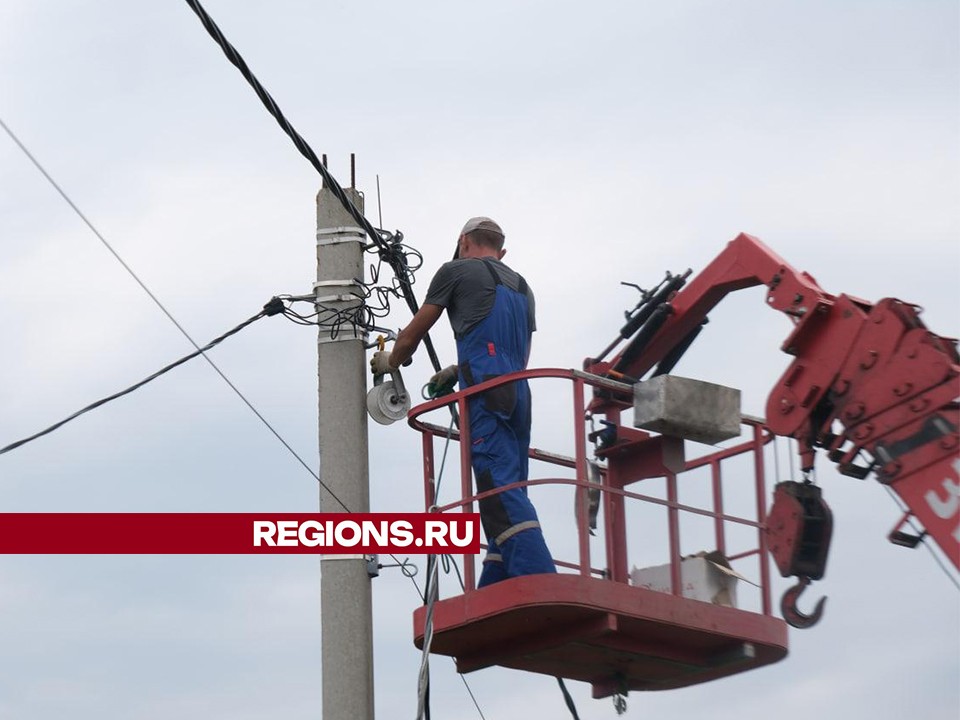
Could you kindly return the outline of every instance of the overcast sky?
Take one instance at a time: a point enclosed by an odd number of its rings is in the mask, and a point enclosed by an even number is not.
[[[829,291],[876,300],[893,296],[922,305],[930,328],[948,337],[960,333],[960,82],[956,1],[576,3],[209,2],[208,9],[294,123],[344,184],[352,151],[375,223],[375,175],[380,175],[384,226],[400,229],[425,258],[416,288],[421,300],[431,274],[451,254],[458,229],[472,214],[492,215],[507,231],[508,261],[537,292],[539,318],[531,365],[574,368],[608,343],[637,297],[621,280],[652,286],[666,270],[702,269],[740,230],[755,234]],[[183,2],[4,1],[0,6],[0,114],[197,341],[206,342],[254,313],[274,294],[310,292],[315,276],[315,171],[299,156]],[[0,558],[0,718],[317,718],[320,714],[319,562],[309,557],[11,557]],[[805,597],[830,596],[825,619],[814,630],[791,632],[791,656],[775,666],[692,689],[629,697],[628,717],[740,719],[745,717],[955,720],[960,710],[960,613],[957,592],[926,551],[896,548],[885,542],[898,510],[878,483],[840,477],[822,462],[820,476],[837,522],[827,577]],[[313,511],[317,484],[203,361],[194,361],[155,383],[0,459],[0,510],[9,511]],[[0,133],[0,321],[4,348],[0,388],[0,446],[31,433],[188,353],[190,346],[7,137]],[[217,347],[211,356],[300,454],[316,467],[316,332],[272,317]],[[778,349],[791,326],[752,291],[726,301],[677,373],[743,388],[745,412],[763,414],[766,394],[788,363]],[[411,615],[419,600],[410,582],[393,569],[374,581],[377,715],[389,719],[415,715],[417,653],[411,642]],[[421,509],[419,437],[400,423],[370,431],[372,504],[377,512]],[[467,677],[487,720],[567,715],[552,678],[490,668]],[[534,445],[570,453],[565,389],[535,388]],[[433,716],[462,720],[479,717],[448,658],[434,659]],[[569,499],[535,491],[549,543],[561,548],[574,531]],[[586,684],[572,683],[581,718],[615,718],[610,700],[592,701]],[[433,333],[444,363],[455,358],[446,322]],[[431,372],[422,354],[406,374],[417,387]],[[387,323],[399,328],[410,316],[398,305]],[[682,551],[700,551],[693,534]]]

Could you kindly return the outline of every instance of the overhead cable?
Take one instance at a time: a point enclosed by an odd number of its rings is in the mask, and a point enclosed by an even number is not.
[[[120,391],[98,400],[84,407],[58,422],[34,434],[0,448],[0,456],[55,431],[75,419],[97,408],[131,393],[181,365],[212,349],[226,339],[236,334],[261,318],[283,313],[285,309],[284,302],[275,296],[265,305],[261,311],[193,352],[169,364],[138,382]],[[351,511],[316,474],[297,456],[317,480],[346,511]],[[282,438],[280,439],[293,452]]]
[[[279,299],[275,298],[265,305],[262,311],[244,321],[235,327],[211,341],[203,347],[167,365],[144,379],[125,389],[89,404],[66,418],[33,435],[0,448],[0,455],[4,454],[52,432],[71,421],[92,410],[133,392],[175,368],[211,349],[227,338],[237,333],[254,322],[264,317],[277,314],[283,310],[283,304]]]
[[[572,697],[569,692],[562,678],[558,676],[556,678],[566,705],[571,714],[573,720],[580,720],[577,710]]]
[[[0,125],[15,143],[77,215],[87,226],[141,288],[193,346],[199,350],[198,345],[164,305],[111,245],[73,201],[0,117]]]
[[[225,37],[220,29],[198,0],[185,0],[190,8],[194,11],[209,34],[220,47],[227,58],[238,70],[252,88],[267,110],[274,118],[299,152],[304,156],[321,176],[325,187],[329,189],[352,218],[374,242],[381,257],[391,265],[411,313],[416,314],[420,308],[413,292],[411,273],[397,244],[402,235],[392,236],[386,232],[375,228],[352,202],[334,177],[323,164],[313,150],[287,119],[273,98],[254,75],[240,54]],[[423,340],[434,370],[440,371],[441,365],[430,338],[427,334]]]
[[[463,673],[458,673],[477,711],[480,716],[481,720],[485,720],[485,717],[475,697],[473,692],[468,683]]]
[[[48,181],[51,185],[152,300],[190,343],[204,358],[207,362],[256,416],[261,422],[294,457],[314,478],[318,483],[323,484],[319,476],[290,445],[256,408],[216,364],[203,351],[198,344],[172,314],[123,259],[40,163],[4,121],[0,117],[0,126]],[[344,506],[344,510],[350,510]]]

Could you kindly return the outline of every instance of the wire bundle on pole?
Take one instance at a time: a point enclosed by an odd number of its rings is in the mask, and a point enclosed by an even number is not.
[[[344,325],[352,327],[356,337],[361,329],[370,332],[380,329],[378,322],[390,314],[391,298],[403,298],[403,286],[395,274],[390,283],[381,282],[382,268],[385,258],[375,244],[367,247],[367,252],[378,253],[378,262],[370,266],[371,280],[365,283],[359,278],[353,278],[354,288],[352,295],[356,301],[343,307],[335,307],[317,300],[313,295],[292,296],[283,294],[280,299],[292,303],[310,303],[312,311],[306,314],[295,311],[291,306],[283,312],[286,317],[297,324],[315,326],[328,330],[332,339],[336,338]],[[419,251],[400,242],[403,234],[397,233],[394,237],[392,253],[406,269],[409,285],[413,284],[414,274],[422,265],[423,259]]]

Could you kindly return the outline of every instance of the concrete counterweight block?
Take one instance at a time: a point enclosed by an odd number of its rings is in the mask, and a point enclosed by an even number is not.
[[[739,390],[711,383],[675,376],[663,375],[635,384],[634,389],[634,427],[708,444],[714,444],[740,435],[741,412]]]

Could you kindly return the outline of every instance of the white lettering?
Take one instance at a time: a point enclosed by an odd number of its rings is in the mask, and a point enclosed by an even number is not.
[[[448,546],[445,537],[447,530],[447,526],[444,521],[430,520],[425,521],[424,540],[424,544],[428,547],[438,546],[443,547]]]
[[[296,546],[298,541],[297,534],[298,522],[291,520],[286,521],[281,521],[277,523],[278,534],[277,543],[278,546]]]
[[[324,537],[322,526],[318,521],[312,520],[307,520],[299,526],[298,537],[300,544],[306,547],[317,547],[323,544]]]
[[[380,546],[389,544],[389,525],[387,521],[381,521],[378,526],[370,521],[363,521],[363,527],[364,531],[363,536],[363,545],[367,546],[375,544]]]
[[[450,539],[453,545],[457,547],[465,547],[471,544],[473,540],[474,523],[468,522],[463,522],[464,530],[462,537],[457,535],[457,528],[460,522],[456,520],[452,520],[450,524]]]
[[[474,544],[477,531],[476,523],[461,519],[449,519],[446,515],[443,519],[426,520],[421,527],[408,520],[330,520],[308,519],[301,522],[294,520],[253,520],[253,546],[258,547],[349,548],[360,546],[367,548],[404,548],[413,546],[427,548],[465,548]]]
[[[943,519],[947,519],[957,512],[957,509],[960,504],[960,483],[954,481],[950,478],[945,478],[943,482],[943,486],[948,495],[951,512],[945,516],[940,514],[937,510],[947,511],[944,505],[933,491],[929,491],[926,495],[926,499],[934,513]],[[956,458],[952,465],[955,474],[960,478],[960,458]],[[959,544],[960,542],[960,523],[959,521],[952,534]],[[951,498],[951,490],[954,492]]]
[[[412,524],[407,521],[396,521],[391,524],[391,532],[394,545],[402,547],[408,546],[412,544],[414,539],[412,531]]]
[[[363,533],[360,526],[356,521],[346,520],[341,522],[334,527],[334,539],[337,545],[344,547],[352,547],[360,543],[362,539]],[[347,531],[352,532],[352,537],[348,538],[344,536]]]
[[[255,547],[259,547],[263,545],[272,546],[277,546],[274,537],[277,531],[276,525],[271,521],[254,521],[254,525],[253,532],[254,532],[253,543]]]
[[[960,483],[947,476],[942,482],[942,486],[946,494],[946,499],[941,499],[935,490],[930,490],[925,494],[925,498],[932,511],[941,519],[948,519],[954,515],[960,508]],[[953,468],[960,475],[960,459],[954,461]]]

